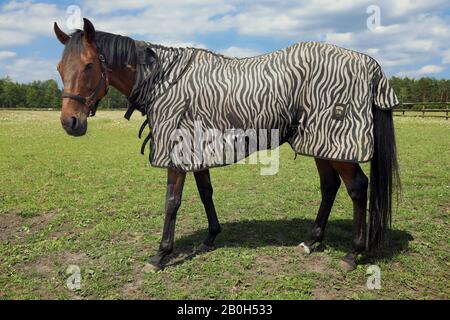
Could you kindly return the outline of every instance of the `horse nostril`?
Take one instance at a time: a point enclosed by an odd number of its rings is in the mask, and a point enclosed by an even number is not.
[[[71,128],[74,129],[77,127],[77,118],[75,117],[71,117],[72,122],[71,123]]]
[[[61,117],[61,122],[64,129],[69,135],[78,136],[80,136],[85,134],[87,129],[87,122],[85,118],[83,117],[71,116],[67,116],[65,117]]]

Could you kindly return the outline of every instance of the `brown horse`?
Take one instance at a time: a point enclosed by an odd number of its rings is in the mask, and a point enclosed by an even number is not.
[[[357,256],[366,250],[379,246],[384,240],[386,231],[390,224],[392,196],[393,188],[398,177],[392,111],[382,111],[374,108],[374,124],[375,150],[371,165],[371,188],[369,214],[369,224],[366,223],[369,181],[359,164],[319,159],[315,159],[320,179],[322,201],[309,239],[299,245],[299,249],[307,255],[323,240],[325,229],[334,200],[342,180],[353,203],[353,246],[342,260],[341,266],[347,270],[355,268]],[[99,34],[89,20],[85,19],[81,43],[75,44],[71,43],[71,36],[63,32],[55,22],[54,29],[55,33],[60,42],[65,45],[64,53],[58,67],[64,86],[61,119],[62,126],[69,135],[81,136],[86,133],[88,116],[95,114],[98,103],[106,94],[109,86],[113,86],[127,97],[131,94],[136,75],[136,65],[131,48],[113,48],[114,55],[122,55],[122,64],[114,63],[112,57],[108,56],[106,51],[99,52]],[[172,252],[173,248],[176,216],[182,200],[182,194],[186,173],[173,169],[168,169],[167,189],[165,209],[166,213],[161,243],[158,252],[149,261],[148,266],[155,271],[162,268],[164,258]],[[221,230],[213,200],[213,191],[209,170],[193,172],[199,193],[205,209],[209,225],[208,234],[201,246],[200,250],[210,250],[214,248],[214,241]]]

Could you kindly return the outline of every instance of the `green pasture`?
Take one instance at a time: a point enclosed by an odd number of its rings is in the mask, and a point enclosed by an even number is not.
[[[149,167],[147,156],[141,156],[137,132],[142,120],[138,114],[129,122],[122,118],[123,111],[101,111],[89,123],[88,135],[75,139],[64,133],[59,122],[59,113],[52,111],[0,111],[0,299],[180,299],[391,299],[450,299],[450,122],[444,119],[395,117],[403,188],[402,198],[394,213],[390,246],[379,255],[362,258],[357,269],[347,275],[339,270],[338,261],[351,244],[352,206],[344,188],[340,190],[329,222],[324,251],[306,257],[299,255],[295,247],[306,238],[320,202],[318,178],[313,158],[299,156],[296,160],[288,145],[281,146],[280,172],[273,176],[261,176],[259,165],[235,165],[211,171],[216,206],[223,231],[217,240],[217,250],[208,253],[194,254],[206,233],[207,223],[192,174],[188,176],[177,222],[175,248],[166,268],[158,273],[142,273],[146,259],[157,250],[163,225],[166,170]],[[369,290],[366,285],[368,266],[377,264],[381,271],[381,290]],[[70,275],[65,272],[69,265],[78,265],[81,271],[81,289],[69,290],[66,283]]]

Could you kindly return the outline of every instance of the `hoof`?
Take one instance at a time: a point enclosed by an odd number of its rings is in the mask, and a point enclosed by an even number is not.
[[[343,272],[348,273],[356,269],[356,265],[355,261],[349,260],[344,258],[340,260],[339,265],[340,268]]]
[[[143,268],[142,271],[145,273],[155,273],[161,270],[162,270],[162,265],[158,265],[151,263],[146,263]]]
[[[297,246],[297,250],[301,253],[307,255],[309,255],[311,252],[311,248],[308,246],[303,242]]]
[[[197,252],[201,253],[202,252],[209,252],[214,250],[217,248],[214,245],[210,246],[203,243],[197,248]]]

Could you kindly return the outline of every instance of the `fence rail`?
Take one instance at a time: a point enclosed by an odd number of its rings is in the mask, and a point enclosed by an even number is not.
[[[415,110],[411,109],[399,108],[394,108],[394,115],[399,116],[399,112],[402,116],[406,116],[406,113],[413,113],[412,117],[419,117],[423,118],[427,117],[444,118],[448,121],[449,117],[450,109],[427,109],[426,110],[424,106],[422,109]],[[60,109],[50,108],[0,108],[0,110],[23,111],[60,111]],[[427,105],[446,104],[450,105],[450,102],[444,103],[440,102],[438,103],[402,103],[401,106],[416,105],[423,105],[423,106]],[[101,110],[122,111],[126,109],[121,108],[113,108],[111,109],[103,109]],[[432,115],[427,115],[428,112]]]
[[[450,107],[450,102],[423,102],[421,103],[407,102],[400,104],[400,108],[395,108],[394,111],[398,116],[400,112],[404,117],[406,113],[412,113],[411,117],[412,116],[424,118],[427,117],[440,118],[444,118],[448,121],[450,109],[427,109],[426,106],[433,105],[449,105]],[[404,106],[418,106],[416,105],[422,106],[422,109],[402,108]],[[429,113],[429,115],[426,114]]]
[[[399,105],[418,105],[422,106],[429,105],[450,105],[450,102],[403,102]]]

